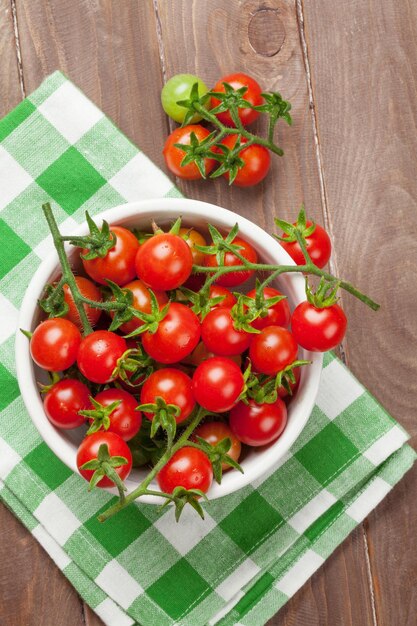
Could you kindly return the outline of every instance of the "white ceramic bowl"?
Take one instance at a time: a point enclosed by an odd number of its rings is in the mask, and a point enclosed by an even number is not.
[[[211,204],[189,199],[175,199],[165,198],[128,203],[106,211],[95,218],[99,224],[102,218],[110,223],[142,229],[148,228],[152,217],[162,226],[181,215],[185,225],[205,230],[208,222],[227,232],[237,221],[242,237],[254,245],[262,261],[273,264],[293,264],[292,260],[276,240],[259,227],[248,220],[230,211]],[[318,390],[322,365],[322,354],[303,351],[299,356],[313,361],[311,365],[302,368],[299,390],[289,406],[287,427],[281,437],[274,443],[262,449],[252,448],[242,462],[244,474],[234,471],[225,472],[221,485],[214,482],[208,494],[211,499],[224,496],[245,486],[273,470],[300,434],[310,416]],[[58,430],[46,418],[37,383],[45,375],[33,362],[30,356],[28,339],[17,331],[16,340],[16,363],[19,385],[27,409],[36,427],[51,450],[71,469],[76,473],[76,451],[85,431],[81,428],[70,431]],[[40,312],[37,304],[46,283],[57,278],[59,270],[57,253],[52,252],[41,264],[31,280],[21,307],[18,328],[33,330],[39,322]],[[292,308],[305,299],[304,282],[302,275],[294,273],[281,276],[276,283],[277,287],[287,295]],[[133,491],[145,474],[144,470],[134,469],[125,483],[129,492]],[[89,230],[84,222],[72,235],[85,235]],[[153,496],[145,496],[142,501],[150,503],[160,503],[160,499]],[[68,255],[76,254],[76,249],[68,247]],[[158,488],[154,483],[150,488]]]

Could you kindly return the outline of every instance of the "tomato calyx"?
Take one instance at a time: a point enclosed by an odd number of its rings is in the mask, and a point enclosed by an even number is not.
[[[254,106],[254,111],[255,110],[269,114],[271,122],[274,126],[277,121],[280,118],[284,119],[288,125],[292,125],[292,118],[289,112],[292,107],[288,101],[284,100],[279,92],[268,92],[260,94],[264,100],[263,104]]]
[[[203,179],[206,179],[206,166],[205,159],[210,158],[210,159],[217,158],[212,150],[213,140],[216,135],[215,130],[206,137],[200,141],[199,140],[194,132],[191,132],[190,137],[190,143],[188,144],[175,143],[174,146],[184,152],[185,154],[180,164],[183,167],[192,163],[196,165]]]
[[[183,127],[193,122],[196,113],[203,117],[207,102],[210,100],[210,93],[207,92],[201,96],[199,94],[199,89],[198,82],[195,82],[192,87],[188,98],[186,99],[177,101],[176,104],[183,108],[187,109],[181,126]]]
[[[305,289],[308,302],[318,309],[330,307],[337,303],[339,299],[337,293],[340,286],[340,281],[336,280],[330,281],[321,276],[317,289],[314,293],[309,285],[306,277]]]
[[[53,388],[55,384],[61,380],[61,378],[58,372],[53,371],[49,371],[48,373],[50,380],[49,384],[45,384],[38,382],[38,387],[41,394],[45,394]]]
[[[133,317],[137,318],[144,322],[142,325],[123,337],[127,338],[132,338],[147,331],[151,334],[155,334],[158,329],[159,323],[167,316],[171,302],[170,300],[161,310],[155,294],[151,288],[148,288],[150,297],[151,313],[146,313],[130,307],[129,310]]]
[[[149,357],[140,344],[137,344],[137,348],[130,348],[119,358],[117,365],[112,375],[115,379],[117,378],[124,382],[127,386],[136,387],[139,383],[139,381],[144,380],[154,372],[154,360]]]
[[[79,468],[83,470],[93,470],[94,472],[89,483],[89,491],[91,491],[100,481],[106,475],[116,486],[119,492],[120,500],[124,501],[125,496],[124,493],[127,489],[122,480],[116,471],[115,468],[128,464],[128,460],[124,457],[120,456],[110,456],[109,449],[107,444],[101,444],[98,453],[97,458],[86,462]]]
[[[159,511],[163,510],[166,506],[172,502],[175,507],[175,517],[177,523],[186,504],[190,504],[204,521],[204,511],[198,499],[202,497],[205,501],[209,501],[206,495],[202,490],[196,489],[187,489],[180,486],[176,486],[170,495],[166,494],[166,501],[159,507]]]
[[[273,235],[277,240],[290,243],[291,242],[299,241],[299,237],[301,236],[303,240],[312,235],[316,228],[316,224],[312,221],[311,225],[307,226],[307,220],[304,206],[302,203],[296,222],[292,224],[278,218],[274,218],[275,223],[284,233],[283,237],[275,234]]]
[[[111,231],[108,223],[103,219],[101,230],[96,224],[87,211],[85,213],[87,223],[90,230],[90,235],[82,237],[69,238],[69,244],[80,247],[88,251],[80,255],[83,260],[92,260],[98,258],[104,258],[110,250],[116,245],[117,237],[115,233]]]
[[[170,446],[175,436],[177,423],[176,418],[180,416],[181,411],[180,407],[174,404],[167,404],[163,398],[159,396],[155,398],[155,403],[150,403],[140,404],[136,409],[144,412],[153,414],[150,435],[152,439],[160,428],[167,433],[168,441],[168,446]]]
[[[226,236],[222,236],[220,232],[213,225],[209,224],[208,227],[212,240],[212,245],[202,246],[197,245],[196,248],[205,254],[210,255],[215,255],[219,267],[224,266],[224,259],[226,252],[230,252],[241,258],[240,251],[243,247],[232,242],[237,236],[239,229],[237,222]],[[242,263],[247,265],[248,261],[242,257]]]
[[[255,108],[243,97],[248,90],[248,86],[243,86],[235,90],[228,82],[223,82],[224,92],[220,92],[213,91],[209,92],[210,97],[212,97],[221,102],[211,110],[211,114],[215,115],[229,110],[232,120],[237,128],[241,125],[238,114],[238,108],[242,108],[246,109],[251,108]]]
[[[220,304],[224,301],[225,297],[224,295],[210,297],[210,291],[208,286],[202,288],[199,292],[195,292],[185,287],[181,286],[179,290],[182,295],[192,304],[191,310],[197,315],[198,315],[201,321],[205,318],[212,308]]]
[[[94,408],[79,411],[79,414],[88,419],[91,420],[91,424],[87,432],[87,436],[103,429],[108,430],[111,424],[110,416],[113,412],[120,404],[122,400],[117,400],[106,406],[105,406],[98,402],[91,396],[89,399]]]
[[[69,312],[69,306],[65,300],[62,280],[57,285],[49,284],[45,285],[44,293],[42,298],[38,300],[38,304],[49,317],[63,317]]]
[[[311,361],[305,360],[296,360],[273,377],[263,374],[258,374],[251,371],[247,379],[245,390],[240,399],[247,405],[251,398],[258,404],[273,404],[278,399],[278,389],[283,386],[288,395],[292,396],[292,387],[296,382],[296,378],[294,373],[294,369],[311,363]]]
[[[222,143],[217,144],[216,147],[220,152],[218,152],[216,158],[220,163],[220,167],[215,170],[210,176],[210,178],[216,178],[228,173],[229,185],[232,185],[236,178],[239,170],[245,165],[245,161],[238,155],[242,150],[253,144],[253,142],[242,139],[242,136],[239,134],[233,147],[231,148]]]
[[[210,444],[204,438],[195,435],[196,443],[190,442],[187,444],[197,448],[204,452],[209,459],[212,465],[214,478],[218,484],[221,484],[223,469],[223,464],[226,464],[238,470],[243,474],[244,472],[242,468],[231,456],[227,454],[232,446],[232,440],[228,437],[224,438],[215,445]]]

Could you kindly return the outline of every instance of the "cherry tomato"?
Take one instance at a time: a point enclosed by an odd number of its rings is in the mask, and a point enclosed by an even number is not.
[[[232,308],[237,301],[237,299],[228,289],[217,284],[212,284],[209,288],[209,298],[223,297],[223,300],[218,304],[211,307],[213,309],[221,307],[222,308]]]
[[[117,361],[124,353],[127,349],[126,341],[120,336],[112,332],[104,330],[99,330],[88,335],[83,339],[79,348],[77,360],[79,369],[84,376],[89,380],[96,383],[103,384],[110,382],[114,380],[113,373],[117,365]]]
[[[299,344],[305,349],[318,352],[322,352],[334,349],[344,338],[347,326],[347,318],[342,308],[336,304],[328,307],[318,308],[306,301],[299,304],[294,311],[292,317],[291,326],[294,337]]]
[[[40,323],[34,331],[30,341],[30,349],[31,355],[36,364],[43,369],[50,371],[61,371],[66,369],[75,363],[81,340],[81,335],[77,326],[70,321],[62,318],[50,318]]]
[[[82,296],[92,300],[101,302],[102,299],[100,291],[94,283],[85,277],[79,276],[75,276],[75,281]],[[78,310],[74,302],[69,286],[66,283],[63,287],[65,301],[69,308],[68,312],[62,317],[71,321],[82,331],[83,327]],[[84,309],[91,325],[94,326],[99,319],[102,311],[98,308],[94,308],[84,303]]]
[[[183,286],[193,291],[197,292],[201,289],[204,284],[207,277],[206,275],[201,273],[196,273],[198,274],[191,274]]]
[[[161,93],[161,100],[163,109],[167,115],[177,122],[182,123],[188,110],[177,104],[178,101],[187,100],[190,96],[192,88],[196,82],[198,86],[198,93],[200,97],[207,93],[208,89],[204,82],[196,76],[191,74],[177,74],[169,79],[164,86]],[[201,116],[196,113],[191,120],[193,123],[202,120]]]
[[[262,90],[256,80],[243,73],[235,73],[221,78],[216,84],[212,91],[224,93],[225,89],[223,83],[227,83],[236,90],[245,87],[249,87],[243,97],[247,101],[253,106],[257,106],[263,104],[263,99],[261,95]],[[244,126],[251,124],[259,117],[259,112],[250,108],[239,108],[238,113],[240,120]],[[228,126],[235,127],[229,111],[225,111],[216,114],[217,118],[224,124]],[[211,108],[218,106],[221,101],[213,97],[211,99]]]
[[[247,187],[256,185],[266,177],[270,168],[271,158],[269,150],[265,147],[257,144],[253,144],[245,148],[243,147],[238,154],[239,158],[245,163],[240,167],[232,184],[239,187]],[[237,140],[237,135],[228,135],[221,143],[230,149],[233,149]],[[222,175],[229,181],[229,173],[226,172]],[[241,138],[241,144],[247,143],[246,138]]]
[[[209,351],[203,342],[200,342],[190,355],[184,359],[184,363],[188,365],[197,366],[201,363],[209,358],[216,356],[214,353]],[[240,355],[233,355],[235,356],[228,357],[233,361],[240,367],[242,360]]]
[[[181,486],[187,489],[198,489],[206,493],[211,485],[213,477],[213,473],[211,464],[208,458],[201,450],[191,447],[184,447],[179,449],[159,472],[157,476],[158,483],[161,490],[166,493],[172,493],[177,486]]]
[[[139,431],[142,421],[141,412],[137,410],[138,404],[137,400],[129,393],[121,389],[113,388],[108,388],[96,395],[95,400],[105,407],[110,406],[113,402],[120,401],[119,405],[109,414],[110,424],[107,432],[112,432],[118,435],[125,441],[132,439]]]
[[[206,255],[201,251],[196,248],[196,246],[206,246],[207,244],[206,240],[201,234],[201,233],[191,228],[180,228],[179,235],[184,239],[191,250],[194,265],[204,265],[204,260]]]
[[[249,355],[255,371],[265,374],[274,375],[283,370],[297,358],[298,347],[295,339],[289,330],[279,326],[268,326],[258,334],[254,335],[249,350]]]
[[[128,463],[124,465],[114,468],[123,481],[129,475],[132,465],[132,455],[130,450],[125,441],[115,433],[106,431],[99,431],[90,435],[86,436],[79,446],[76,460],[78,469],[81,475],[89,482],[95,470],[81,470],[82,465],[91,460],[97,459],[100,445],[107,444],[110,456],[120,456],[126,459]],[[101,488],[114,487],[114,482],[106,476],[104,476],[96,485]]]
[[[169,309],[167,314],[159,324],[157,331],[152,334],[148,331],[144,331],[142,342],[144,348],[148,355],[152,358],[161,363],[168,364],[180,361],[192,352],[199,342],[201,329],[199,319],[190,308],[183,304],[174,302],[169,305]]]
[[[210,133],[207,129],[200,125],[189,125],[175,129],[168,137],[164,146],[163,153],[167,167],[173,174],[183,179],[194,180],[202,178],[201,174],[196,164],[192,163],[182,166],[181,163],[185,155],[184,150],[175,146],[178,143],[188,145],[191,143],[191,133],[194,133],[197,138],[200,142],[207,137]],[[205,165],[205,174],[208,175],[213,169],[218,162],[214,159],[206,158],[204,163]]]
[[[287,327],[289,326],[291,318],[291,314],[287,298],[284,299],[267,309],[267,313],[265,317],[259,317],[252,322],[251,326],[256,329],[261,330],[266,327],[273,325]],[[278,290],[270,287],[265,287],[263,290],[263,295],[265,300],[282,295]],[[256,295],[256,290],[254,289],[247,293],[248,297],[255,299]]]
[[[254,271],[252,270],[241,270],[243,271],[225,273],[216,280],[216,284],[226,287],[232,287],[241,284],[253,275]],[[251,263],[257,263],[258,257],[255,249],[250,244],[239,237],[235,237],[232,243],[241,247],[239,251],[240,254]],[[242,261],[231,252],[226,252],[224,258],[224,266],[229,267],[242,265]],[[215,255],[206,255],[205,266],[218,268],[218,263]]]
[[[257,404],[251,398],[247,404],[240,402],[230,411],[229,421],[230,427],[235,436],[242,442],[251,446],[263,446],[277,439],[282,433],[285,428],[287,421],[287,411],[285,403],[279,397],[274,403],[268,404],[267,403]]]
[[[292,398],[295,394],[298,388],[300,380],[301,373],[300,371],[300,367],[294,367],[293,371],[295,378],[295,382],[293,383],[289,383],[292,393],[292,395],[289,394],[286,388],[282,385],[278,388],[278,394],[280,398],[288,398],[286,397]]]
[[[240,354],[248,348],[252,339],[252,335],[244,330],[236,330],[234,324],[230,308],[219,307],[210,311],[205,317],[201,326],[201,338],[207,349],[217,355],[226,356],[230,356]]]
[[[137,253],[136,260],[136,271],[139,278],[150,288],[160,290],[170,290],[178,287],[185,282],[190,275],[192,270],[193,261],[191,249],[184,239],[177,235],[165,233],[155,235],[144,242],[140,247]]]
[[[139,244],[138,240],[130,231],[125,228],[117,226],[111,226],[110,231],[116,235],[117,239],[115,246],[109,250],[104,257],[100,257],[90,260],[82,260],[85,271],[95,281],[100,284],[106,284],[106,278],[119,285],[123,285],[134,279],[136,275],[135,264],[135,259]],[[87,254],[88,250],[83,249],[81,254]]]
[[[230,359],[223,357],[212,357],[202,362],[197,368],[193,376],[193,390],[196,401],[204,408],[210,411],[222,413],[230,410],[236,403],[244,387],[244,380],[242,372],[236,363]]]
[[[149,291],[145,284],[140,280],[135,280],[124,285],[123,289],[127,289],[131,291],[133,295],[132,307],[137,310],[144,313],[151,313],[151,300]],[[138,318],[134,317],[130,321],[126,322],[119,327],[122,332],[127,334],[132,332],[144,324],[144,322]],[[162,291],[155,290],[154,293],[160,308],[162,308],[168,301],[167,295]],[[112,311],[110,314],[113,319],[115,313]]]
[[[155,403],[157,397],[161,398],[168,404],[173,404],[179,407],[181,411],[176,418],[177,423],[184,421],[190,415],[193,410],[195,405],[195,401],[192,390],[192,382],[190,377],[182,371],[172,368],[164,368],[156,371],[147,378],[142,388],[140,399],[141,404]],[[153,420],[154,414],[144,412],[145,416],[149,419]]]
[[[222,422],[205,422],[196,429],[193,434],[193,440],[197,436],[203,439],[212,446],[215,446],[225,438],[229,438],[231,441],[231,447],[227,453],[233,460],[238,461],[241,453],[241,443],[226,424]],[[232,467],[226,463],[222,463],[222,470],[226,471]]]
[[[62,379],[53,385],[46,394],[43,401],[45,412],[50,422],[59,429],[69,429],[76,428],[85,423],[85,418],[77,414],[81,410],[91,409],[90,394],[88,387],[77,379]]]
[[[317,267],[322,268],[328,263],[331,255],[331,242],[328,234],[320,225],[316,224],[313,233],[306,238],[306,244],[307,250],[313,262]],[[297,265],[304,265],[305,261],[304,256],[297,241],[292,242],[280,241],[281,244]],[[306,221],[306,228],[310,227],[313,223],[310,221]],[[283,233],[283,238],[288,237],[289,236]]]

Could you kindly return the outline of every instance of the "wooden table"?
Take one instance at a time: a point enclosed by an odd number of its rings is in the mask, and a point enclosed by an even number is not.
[[[171,126],[158,103],[163,82],[175,73],[187,71],[201,75],[208,84],[235,70],[243,70],[257,78],[267,89],[278,90],[293,103],[293,128],[281,126],[278,136],[286,157],[274,159],[272,171],[265,183],[251,190],[228,189],[224,181],[177,184],[186,195],[219,204],[251,218],[267,230],[272,228],[274,214],[292,219],[303,200],[310,214],[330,230],[334,244],[332,270],[357,284],[383,305],[377,315],[352,298],[343,295],[343,305],[349,317],[349,329],[342,352],[350,368],[384,405],[412,434],[417,435],[416,412],[417,372],[416,346],[417,334],[417,174],[416,98],[417,94],[417,3],[412,0],[199,0],[0,0],[0,115],[5,114],[55,69],[61,69],[135,142],[163,169],[162,144]],[[306,626],[415,626],[417,610],[415,530],[417,525],[417,471],[416,467],[281,611],[271,620],[270,624]],[[0,625],[5,626],[97,626],[102,623],[88,608],[32,536],[2,507],[0,513]]]

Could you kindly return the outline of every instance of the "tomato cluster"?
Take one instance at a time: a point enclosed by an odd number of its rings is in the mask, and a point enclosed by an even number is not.
[[[266,106],[260,85],[255,79],[243,73],[234,73],[221,78],[210,92],[199,77],[188,74],[182,74],[172,77],[164,86],[161,96],[163,108],[167,114],[182,125],[169,135],[164,145],[163,154],[168,168],[174,175],[184,179],[193,180],[204,178],[210,175],[216,177],[221,175],[232,184],[242,187],[254,186],[266,177],[270,168],[271,159],[268,142],[256,143],[256,136],[243,136],[244,129],[258,119],[261,109]],[[201,114],[187,114],[186,104],[191,102],[194,87],[196,97],[201,97],[205,107],[200,108]],[[217,141],[206,127],[195,123],[203,118],[218,126],[222,132]],[[187,147],[195,148],[192,159]],[[208,148],[204,151],[205,142],[209,142]],[[210,110],[214,113],[210,116],[205,112]],[[226,130],[229,128],[236,129],[241,132]],[[190,159],[185,158],[188,153]],[[234,106],[235,116],[232,111]]]
[[[300,376],[299,346],[312,350],[328,350],[342,340],[346,327],[346,318],[337,303],[320,309],[306,300],[291,313],[287,300],[277,289],[259,283],[245,294],[231,291],[255,276],[258,258],[255,248],[235,232],[221,234],[211,226],[212,245],[208,245],[204,235],[192,228],[172,228],[169,233],[157,229],[139,237],[123,227],[110,227],[110,236],[116,235],[114,245],[106,252],[95,258],[85,249],[80,252],[86,276],[75,277],[78,290],[85,297],[84,310],[94,330],[84,334],[80,314],[68,285],[62,286],[66,305],[63,316],[46,319],[36,327],[30,341],[31,356],[37,365],[51,373],[51,384],[44,388],[44,405],[46,416],[56,428],[70,429],[88,425],[88,431],[78,450],[77,463],[81,474],[95,485],[107,488],[128,476],[134,460],[140,457],[143,463],[155,463],[167,447],[200,407],[205,411],[206,419],[159,471],[157,479],[162,491],[169,494],[177,487],[207,491],[214,477],[237,463],[243,446],[263,446],[275,441],[282,433],[287,423],[287,404],[297,389]],[[192,265],[200,268],[201,290],[190,291],[190,281],[197,278]],[[160,427],[168,435],[157,440],[156,433]]]

